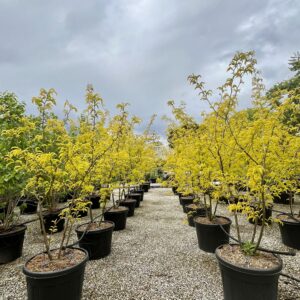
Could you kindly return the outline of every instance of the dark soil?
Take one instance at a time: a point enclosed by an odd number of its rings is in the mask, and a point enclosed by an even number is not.
[[[124,207],[120,207],[116,208],[112,208],[107,210],[107,212],[118,212],[128,210],[128,208]]]
[[[218,254],[226,261],[244,268],[259,269],[265,270],[268,269],[272,269],[276,267],[280,264],[279,260],[273,254],[259,251],[258,250],[257,255],[252,256],[248,256],[244,254],[238,245],[224,245],[223,247],[217,250]]]
[[[54,259],[49,261],[48,255],[45,253],[40,254],[31,259],[26,265],[27,269],[32,272],[53,272],[63,270],[69,268],[78,264],[84,259],[86,255],[83,251],[76,249],[68,249],[64,251],[64,255],[62,255],[60,259],[57,260],[58,250],[50,251]]]
[[[96,231],[100,229],[104,229],[109,228],[113,226],[111,223],[105,222],[101,222],[100,226],[99,223],[93,223],[85,224],[81,225],[78,229],[83,232],[85,231],[88,226],[88,231]]]
[[[218,225],[216,224],[221,225],[228,224],[229,221],[226,218],[222,217],[216,217],[211,221],[210,222],[209,218],[200,216],[196,218],[195,217],[195,221],[202,224],[207,224]]]
[[[279,218],[278,219],[293,223],[299,223],[300,223],[300,216],[294,215],[293,218],[288,215],[281,215],[277,217]],[[297,221],[298,219],[298,222]]]

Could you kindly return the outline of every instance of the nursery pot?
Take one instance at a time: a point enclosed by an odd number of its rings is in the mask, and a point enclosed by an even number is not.
[[[196,215],[187,215],[188,225],[192,227],[196,227],[195,226],[194,220],[193,220]]]
[[[150,188],[150,183],[144,183],[140,185],[140,187],[144,192],[148,192]]]
[[[33,200],[26,199],[18,201],[22,207],[24,204],[24,206],[21,210],[21,214],[33,214],[37,212],[38,202]]]
[[[219,255],[219,251],[217,251],[223,247],[223,244],[216,249],[216,255],[219,265],[222,277],[224,297],[224,300],[267,300],[277,300],[278,286],[278,281],[281,269],[282,269],[282,261],[279,256],[276,256],[279,262],[279,265],[271,269],[259,269],[245,268],[231,263]]]
[[[185,195],[185,196],[180,193],[178,193],[179,199],[180,206],[181,205],[183,205],[182,197],[184,199],[188,198],[186,199],[193,199],[191,200],[195,199],[195,196],[193,194]],[[193,201],[189,203],[184,203],[187,204],[192,204],[193,202]]]
[[[100,207],[100,196],[98,195],[92,195],[88,197],[88,200],[92,202],[91,207],[93,209],[99,209]]]
[[[142,195],[139,193],[137,193],[133,192],[135,193],[130,193],[126,195],[126,199],[132,199],[136,200],[135,208],[136,206],[136,208],[140,207],[140,203]]]
[[[56,220],[58,220],[57,224],[56,225],[56,232],[60,232],[63,231],[64,227],[65,220],[59,216],[60,212],[61,211],[53,211],[49,212],[44,212],[43,214],[43,218],[45,229],[45,230],[47,233],[51,233],[50,229],[53,225]]]
[[[218,223],[214,224],[203,222],[208,219],[197,215],[194,219],[198,241],[198,245],[201,250],[208,252],[214,253],[217,247],[223,244],[229,244],[229,236],[222,230],[221,225],[225,231],[229,234],[230,232],[230,226],[232,222],[229,218],[221,216],[215,216]]]
[[[273,202],[279,204],[289,204],[290,202],[290,192],[286,191],[284,192],[282,192],[278,195],[273,197]],[[293,198],[292,201],[293,203]]]
[[[201,207],[196,207],[195,209],[195,204],[190,204],[185,206],[187,213],[187,218],[189,226],[195,227],[194,218],[194,217],[199,216],[207,216],[205,215],[210,214],[210,212],[209,208]],[[192,215],[189,215],[189,212],[193,212],[192,211],[196,212]]]
[[[273,223],[272,222],[272,220],[268,220],[272,215],[272,211],[273,205],[269,205],[269,206],[265,208],[265,214],[266,222],[269,224]],[[251,205],[252,209],[253,207],[255,211],[259,211],[259,216],[257,221],[257,225],[261,226],[262,224],[262,216],[263,212],[262,208],[259,208],[255,205]],[[255,224],[255,220],[253,219],[249,219],[249,221],[251,224]]]
[[[87,251],[89,255],[90,260],[103,258],[109,255],[111,251],[112,235],[115,226],[113,222],[109,221],[105,221],[101,223],[103,228],[99,228],[94,230],[89,230],[85,231],[84,225],[89,225],[87,224],[79,225],[76,229],[77,236],[79,240],[79,246]],[[82,237],[83,233],[85,235]]]
[[[186,205],[194,204],[193,203],[193,202],[195,198],[194,196],[184,196],[180,197],[180,200],[183,210],[184,213],[187,213],[188,211],[186,207]]]
[[[109,210],[104,213],[104,219],[107,221],[112,221],[115,225],[114,231],[122,230],[126,228],[126,222],[127,216],[129,209],[126,207],[119,207],[117,208],[113,208]]]
[[[78,248],[73,248],[79,250],[85,253],[85,258],[80,262],[76,265],[62,270],[50,272],[35,272],[28,270],[26,266],[30,260],[34,258],[34,257],[28,260],[23,268],[23,272],[26,276],[27,288],[28,300],[80,300],[82,295],[82,289],[84,278],[84,272],[86,263],[88,260],[88,254],[86,250]]]
[[[73,205],[74,208],[72,210],[72,203],[70,203],[69,206],[70,209],[71,207],[71,213],[73,217],[75,217],[82,218],[87,216],[88,215],[88,211],[90,207],[90,204],[89,204],[84,208],[86,209],[77,210],[76,208],[75,210],[76,204]]]
[[[208,208],[203,207],[199,206],[195,206],[195,204],[189,204],[185,206],[186,212],[189,213],[191,211],[195,211],[198,217],[199,216],[205,216],[210,213],[210,209]]]
[[[179,188],[177,186],[173,186],[172,188],[172,192],[176,195],[178,194],[177,189]]]
[[[144,199],[144,191],[141,189],[137,189],[139,190],[134,190],[133,193],[136,193],[141,194],[140,202],[141,201],[145,200]]]
[[[121,202],[120,201],[120,206],[126,207],[130,210],[128,210],[128,214],[127,217],[129,217],[134,216],[134,212],[136,205],[137,200],[133,199],[127,199],[125,200]]]
[[[277,216],[279,217],[283,224],[279,224],[280,231],[283,244],[287,246],[295,249],[300,250],[300,219],[298,223],[296,220],[290,219],[288,220],[280,218],[281,215]]]
[[[0,233],[0,264],[2,264],[10,262],[22,256],[23,243],[24,239],[25,232],[27,228],[25,225],[21,225],[13,228],[8,231]]]

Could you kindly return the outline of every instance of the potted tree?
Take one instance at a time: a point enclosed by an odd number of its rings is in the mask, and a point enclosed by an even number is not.
[[[7,263],[21,256],[22,252],[23,243],[26,226],[19,223],[19,215],[15,209],[21,198],[21,192],[26,180],[27,172],[18,169],[14,159],[10,155],[10,151],[15,147],[26,147],[28,139],[30,135],[30,130],[23,130],[23,125],[31,123],[25,116],[25,107],[24,103],[20,103],[14,94],[6,92],[0,95],[0,178],[0,264]]]
[[[216,254],[222,274],[224,294],[224,299],[253,299],[258,294],[267,299],[277,299],[277,289],[279,274],[282,268],[282,261],[275,250],[262,249],[261,244],[267,223],[266,212],[268,200],[272,200],[271,187],[275,184],[280,192],[281,181],[288,181],[295,170],[289,171],[290,166],[285,160],[290,154],[286,143],[290,138],[286,127],[281,121],[282,109],[273,109],[270,105],[270,101],[263,96],[263,86],[255,67],[256,61],[254,57],[254,53],[250,51],[245,53],[237,53],[232,60],[228,68],[231,75],[220,89],[221,101],[213,103],[210,99],[211,91],[205,90],[204,83],[199,81],[199,76],[192,75],[189,79],[199,92],[202,99],[208,102],[215,115],[222,124],[228,133],[228,144],[233,151],[235,167],[232,171],[233,174],[240,174],[240,178],[244,179],[250,191],[244,202],[233,203],[229,205],[229,209],[233,212],[235,224],[237,231],[237,244],[223,245],[217,248]],[[254,108],[250,111],[245,110],[240,112],[236,111],[240,88],[246,75],[253,75],[253,102]],[[238,211],[255,220],[251,239],[246,242],[242,239],[238,217]],[[254,196],[261,211],[261,225],[258,229],[258,217],[251,214],[256,213],[251,206]]]
[[[173,113],[179,122],[176,138],[172,139],[173,150],[169,159],[168,165],[173,166],[171,170],[175,175],[175,179],[178,183],[178,191],[183,193],[197,195],[198,199],[202,198],[203,205],[198,204],[199,209],[202,207],[207,216],[195,216],[193,220],[196,228],[199,248],[208,252],[214,252],[217,246],[230,241],[228,236],[230,228],[231,220],[226,217],[218,216],[217,211],[219,194],[217,190],[212,194],[207,192],[213,187],[213,179],[222,176],[226,178],[225,166],[219,163],[227,158],[224,143],[225,139],[221,139],[224,131],[223,127],[217,125],[217,120],[215,116],[210,116],[206,118],[206,124],[194,125],[195,121],[185,113],[183,106],[179,107],[175,107],[173,102],[168,102],[173,109]],[[193,203],[193,197],[187,198],[189,205]],[[186,198],[181,198],[182,202]],[[186,213],[186,206],[184,210]]]
[[[88,258],[88,254],[84,249],[69,247],[71,231],[78,218],[74,218],[74,211],[68,206],[59,212],[58,221],[54,221],[49,228],[50,236],[46,229],[46,223],[44,220],[43,209],[44,205],[48,205],[62,189],[65,181],[68,176],[68,172],[65,167],[67,162],[65,153],[70,141],[70,137],[64,127],[63,122],[55,118],[48,119],[47,121],[42,117],[40,125],[43,130],[37,132],[33,140],[33,144],[24,149],[16,147],[10,151],[9,155],[11,159],[15,159],[17,169],[20,171],[26,170],[28,174],[28,179],[24,188],[25,191],[34,195],[39,202],[40,209],[38,213],[45,247],[45,252],[36,255],[28,260],[24,266],[23,271],[26,276],[28,295],[28,299],[81,299],[81,294],[85,265]],[[46,115],[46,110],[56,102],[51,98],[55,90],[48,91],[41,89],[41,98],[35,99],[41,106],[41,111]],[[52,244],[52,233],[57,232],[58,222],[62,218],[66,225],[63,229],[59,243],[59,247],[53,249]],[[27,130],[28,124],[25,124],[23,129]],[[85,189],[82,182],[82,191],[86,190]]]

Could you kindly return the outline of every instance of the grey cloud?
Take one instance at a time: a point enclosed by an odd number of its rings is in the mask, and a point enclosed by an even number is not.
[[[300,41],[298,37],[300,2],[295,0],[280,1],[276,0],[263,1],[259,0],[247,1],[221,0],[191,1],[169,0],[127,0],[95,1],[65,0],[41,1],[0,0],[0,90],[11,90],[28,103],[28,110],[32,112],[31,97],[37,94],[41,87],[54,87],[58,92],[59,110],[64,100],[68,99],[82,109],[84,105],[85,85],[92,82],[95,88],[105,99],[107,107],[111,109],[119,102],[131,102],[131,112],[146,120],[154,113],[158,114],[156,128],[162,134],[166,124],[159,118],[164,114],[171,114],[166,102],[170,99],[187,101],[187,110],[197,117],[201,110],[207,109],[206,105],[198,100],[197,94],[185,79],[192,73],[201,73],[210,88],[214,88],[224,82],[226,66],[236,51],[254,49],[257,53],[257,58],[268,86],[290,76],[287,62],[292,53],[300,49]],[[249,88],[247,84],[243,96],[246,107]]]

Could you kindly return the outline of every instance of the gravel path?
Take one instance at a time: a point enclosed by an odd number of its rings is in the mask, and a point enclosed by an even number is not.
[[[135,216],[127,219],[127,229],[113,233],[113,247],[111,255],[101,260],[87,262],[83,292],[83,299],[112,299],[117,300],[142,299],[153,300],[174,299],[191,300],[195,299],[214,300],[222,299],[222,283],[217,263],[214,255],[203,252],[198,247],[195,229],[185,224],[185,217],[177,197],[172,194],[171,189],[152,188],[145,196],[140,208],[136,209]],[[0,266],[0,300],[12,299],[17,300],[26,299],[26,286],[25,279],[22,273],[22,266],[29,257],[43,250],[37,222],[28,226],[24,246],[23,257],[9,264]],[[281,278],[279,286],[280,300],[300,300],[300,285],[288,279]],[[275,224],[267,228],[263,246],[280,250],[288,250],[281,243],[278,226]],[[284,271],[296,277],[300,278],[300,254],[298,250],[296,258],[282,257],[284,261]],[[242,224],[244,234],[250,234],[249,226],[245,220]],[[219,207],[219,214],[228,215],[224,204]],[[276,208],[287,210],[287,207],[277,205]],[[57,244],[57,233],[53,243]],[[29,220],[32,216],[23,217]],[[231,233],[235,233],[234,226]],[[73,239],[77,239],[74,234]]]

